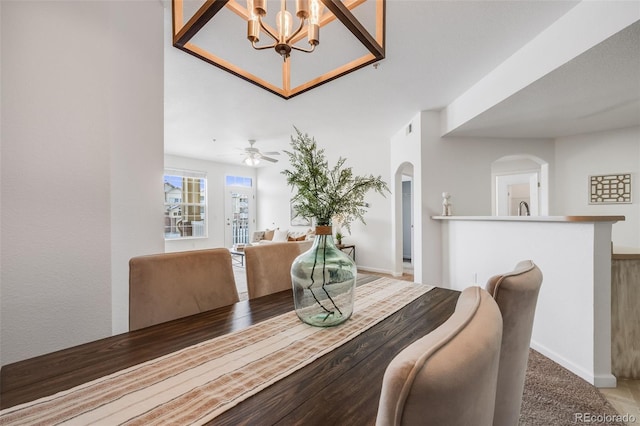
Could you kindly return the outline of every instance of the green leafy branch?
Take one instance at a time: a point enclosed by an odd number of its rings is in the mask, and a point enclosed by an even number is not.
[[[378,176],[371,175],[363,176],[354,176],[352,168],[344,166],[346,159],[340,157],[336,165],[330,168],[324,153],[324,149],[318,148],[315,139],[304,134],[294,127],[297,136],[291,136],[291,143],[292,151],[284,151],[289,157],[291,168],[281,172],[286,176],[288,185],[296,190],[291,200],[295,211],[301,216],[316,218],[317,223],[321,225],[328,225],[333,217],[339,216],[350,233],[350,222],[358,220],[365,224],[364,216],[367,206],[364,200],[365,195],[372,189],[385,197],[385,192],[390,192],[386,183]]]

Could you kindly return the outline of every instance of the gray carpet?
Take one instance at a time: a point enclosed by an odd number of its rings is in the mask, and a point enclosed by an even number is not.
[[[581,378],[561,366],[535,351],[531,349],[529,358],[519,425],[559,426],[580,424],[615,425],[624,425],[625,423],[608,420],[604,421],[594,421],[592,417],[601,416],[604,420],[613,416],[613,420],[619,414],[596,388]],[[577,413],[585,413],[592,418],[590,423],[575,417]]]

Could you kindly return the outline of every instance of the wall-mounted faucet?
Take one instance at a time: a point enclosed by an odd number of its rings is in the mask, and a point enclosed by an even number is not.
[[[518,210],[518,216],[530,216],[530,212],[528,204],[526,201],[522,201],[519,203]],[[524,209],[524,213],[523,215],[523,211]]]

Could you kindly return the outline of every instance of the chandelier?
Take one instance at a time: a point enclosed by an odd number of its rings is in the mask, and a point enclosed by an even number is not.
[[[172,0],[173,45],[179,49],[286,99],[290,98],[384,58],[385,0],[245,0],[242,4],[237,0]],[[262,53],[253,53],[252,47],[256,50],[273,50],[278,54],[266,58]],[[242,21],[247,31],[245,40],[236,29]],[[320,48],[320,28],[323,28],[323,43]],[[279,58],[280,66],[269,58]],[[301,55],[292,54],[297,51],[306,53]],[[251,47],[247,50],[247,38]]]

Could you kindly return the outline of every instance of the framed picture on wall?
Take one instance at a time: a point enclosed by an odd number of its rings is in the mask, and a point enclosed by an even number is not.
[[[631,197],[631,173],[617,173],[619,174],[601,175],[593,175],[589,176],[589,204],[620,204],[618,203],[629,204],[632,202]]]
[[[290,204],[290,211],[291,225],[294,226],[310,226],[311,222],[310,218],[306,218],[298,215],[298,214],[295,210],[293,204]]]

